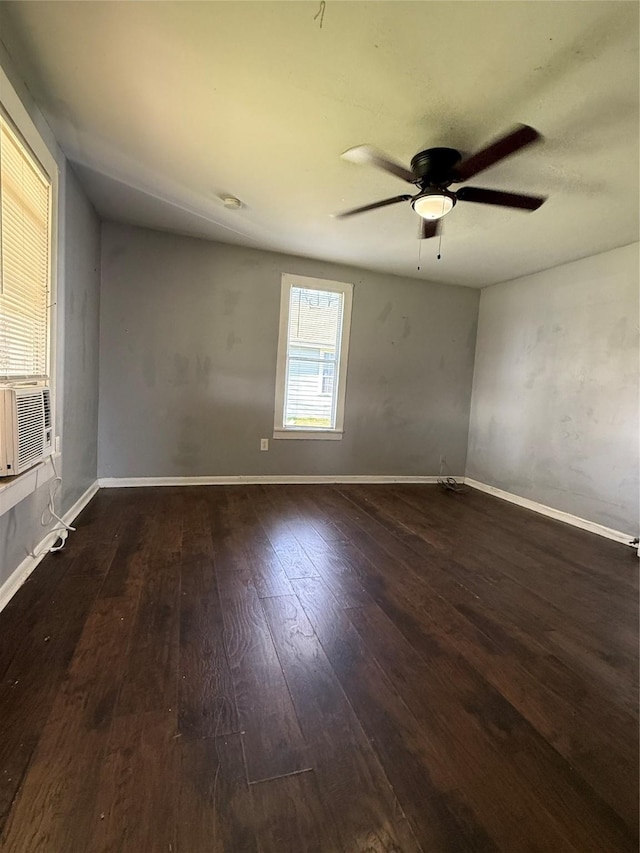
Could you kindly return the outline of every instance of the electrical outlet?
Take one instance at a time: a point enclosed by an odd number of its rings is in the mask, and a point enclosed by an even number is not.
[[[262,438],[260,442],[260,450],[263,451],[268,451],[269,449],[269,442],[268,438]]]

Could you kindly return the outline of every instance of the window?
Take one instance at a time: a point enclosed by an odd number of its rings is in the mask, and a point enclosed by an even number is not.
[[[279,347],[278,352],[274,438],[311,438],[338,439],[342,437],[348,348],[352,295],[352,284],[328,281],[284,274],[282,280]]]
[[[58,423],[55,400],[56,356],[56,301],[58,166],[54,156],[57,150],[51,137],[51,151],[1,66],[0,68],[0,386],[19,384],[25,380],[46,379],[51,391],[51,421],[54,426]],[[47,464],[0,483],[0,516],[56,475],[53,467]]]
[[[51,215],[52,185],[33,153],[0,112],[0,381],[10,382],[28,379],[46,379],[49,374],[49,330]]]

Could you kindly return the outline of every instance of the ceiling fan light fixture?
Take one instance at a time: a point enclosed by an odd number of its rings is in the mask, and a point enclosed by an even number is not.
[[[441,218],[451,211],[456,203],[456,199],[455,195],[444,190],[428,190],[414,198],[412,201],[413,208],[418,215],[427,220],[436,220]]]

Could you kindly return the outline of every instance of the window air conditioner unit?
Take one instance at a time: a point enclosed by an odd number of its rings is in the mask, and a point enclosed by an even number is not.
[[[0,389],[0,477],[16,476],[41,461],[53,452],[53,428],[52,423],[50,389],[45,387],[35,388]]]

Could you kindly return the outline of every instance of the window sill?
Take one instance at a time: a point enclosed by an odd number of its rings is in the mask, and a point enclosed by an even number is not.
[[[320,440],[342,440],[343,435],[343,431],[333,430],[315,430],[293,429],[274,429],[273,436],[274,439]]]
[[[0,516],[7,512],[42,486],[46,484],[56,476],[53,464],[53,458],[58,459],[61,454],[57,453],[25,472],[14,477],[0,479]]]

